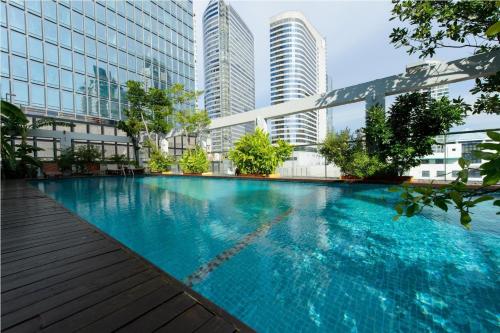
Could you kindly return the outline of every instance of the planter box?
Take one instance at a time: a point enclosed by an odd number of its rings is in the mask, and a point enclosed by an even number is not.
[[[203,174],[201,173],[191,173],[183,172],[183,175],[188,175],[193,176],[193,175],[197,176],[201,176]]]
[[[411,182],[413,178],[412,176],[373,176],[365,178],[365,180],[382,182],[395,183]]]
[[[343,180],[361,180],[362,178],[352,175],[341,175],[340,179]]]
[[[85,167],[87,172],[93,174],[99,174],[100,172],[100,164],[98,163],[86,163]]]

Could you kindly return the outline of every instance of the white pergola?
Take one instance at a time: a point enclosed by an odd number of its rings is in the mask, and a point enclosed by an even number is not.
[[[265,120],[277,117],[287,116],[299,113],[365,101],[367,109],[370,105],[379,104],[385,107],[385,97],[418,90],[425,89],[440,85],[454,83],[492,75],[500,70],[500,50],[482,54],[443,63],[439,62],[422,62],[407,68],[405,73],[391,76],[339,89],[335,89],[323,94],[319,94],[300,99],[219,118],[213,118],[208,130],[211,130],[253,122],[257,126],[265,128],[266,124]]]

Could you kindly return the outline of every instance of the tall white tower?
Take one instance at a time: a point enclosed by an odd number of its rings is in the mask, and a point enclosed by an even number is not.
[[[270,25],[270,71],[271,101],[272,105],[320,93],[326,92],[327,79],[326,68],[326,41],[305,17],[302,13],[295,11],[288,11],[271,18]],[[269,125],[272,142],[282,139],[293,144],[314,144],[323,140],[326,135],[326,110],[318,110],[269,120]]]
[[[204,98],[206,110],[211,118],[222,117],[255,109],[254,45],[253,35],[236,11],[222,0],[211,0],[208,5],[203,16],[205,93]],[[212,151],[217,152],[227,151],[245,132],[248,126],[240,125],[224,129],[211,131]]]

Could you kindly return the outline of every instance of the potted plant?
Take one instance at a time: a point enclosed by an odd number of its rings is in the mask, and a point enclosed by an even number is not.
[[[98,174],[100,171],[100,165],[98,161],[101,157],[101,153],[96,147],[92,145],[86,146],[81,146],[76,150],[75,154],[75,158],[78,170],[81,173],[94,174]]]
[[[148,164],[151,172],[156,173],[163,173],[167,174],[171,170],[171,166],[174,161],[174,159],[172,156],[165,153],[155,146],[152,150]]]
[[[205,172],[209,171],[209,161],[206,153],[199,145],[193,149],[190,149],[185,152],[184,153],[179,161],[179,164],[181,169],[185,175],[200,175]]]
[[[72,172],[72,167],[74,163],[75,165],[75,156],[74,152],[72,148],[66,148],[61,151],[60,155],[56,161],[59,168],[63,175],[64,176],[70,176]]]
[[[237,175],[248,176],[267,177],[275,172],[276,168],[283,163],[286,159],[290,158],[293,149],[289,143],[279,139],[276,145],[271,144],[269,134],[257,128],[254,133],[250,133],[243,136],[236,143],[233,149],[229,151],[229,158],[235,165],[237,169]]]

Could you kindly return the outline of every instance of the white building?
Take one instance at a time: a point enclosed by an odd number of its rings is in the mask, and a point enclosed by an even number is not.
[[[253,110],[255,106],[254,46],[254,41],[252,33],[233,7],[221,0],[211,0],[208,5],[203,16],[205,90],[204,101],[206,109],[211,119]],[[232,147],[234,143],[252,125],[239,125],[228,128],[211,131],[211,151],[216,152],[226,151]]]
[[[319,93],[326,92],[327,77],[326,72],[326,41],[305,17],[301,12],[289,11],[270,18],[270,69],[271,105],[273,105]],[[272,142],[282,139],[294,144],[314,144],[323,140],[326,135],[326,110],[318,110],[269,120],[268,125]]]

